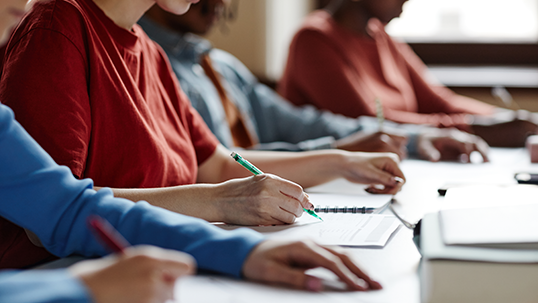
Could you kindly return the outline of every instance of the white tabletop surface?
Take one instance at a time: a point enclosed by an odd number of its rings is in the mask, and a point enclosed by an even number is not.
[[[213,276],[195,276],[180,280],[177,285],[177,298],[179,302],[217,302],[221,303],[262,302],[296,303],[301,302],[315,303],[338,302],[387,302],[416,303],[420,302],[420,286],[417,271],[420,261],[420,255],[412,241],[412,231],[402,226],[392,237],[384,248],[379,249],[365,248],[347,248],[358,264],[383,285],[384,290],[365,292],[329,292],[313,293]],[[394,207],[399,214],[409,221],[416,222],[426,213],[438,210],[443,201],[436,189],[447,183],[472,183],[515,184],[514,173],[522,171],[538,172],[538,165],[530,164],[527,151],[523,149],[492,149],[490,153],[491,163],[462,164],[449,162],[433,163],[416,160],[405,160],[400,164],[407,180],[402,191],[395,196],[398,202]],[[315,188],[315,192],[344,192],[349,194],[361,192],[363,188],[340,179],[329,184]]]

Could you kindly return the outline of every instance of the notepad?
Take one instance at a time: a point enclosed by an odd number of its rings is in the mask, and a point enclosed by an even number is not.
[[[445,244],[450,245],[466,245],[486,247],[526,249],[538,249],[538,221],[536,218],[538,214],[538,204],[525,204],[527,205],[486,207],[463,209],[452,209],[442,210],[439,214],[443,239]]]
[[[397,218],[391,215],[370,214],[358,215],[354,215],[338,213],[323,214],[324,221],[320,221],[310,216],[304,215],[298,219],[294,224],[287,225],[265,226],[251,226],[247,227],[264,234],[267,237],[282,240],[294,240],[311,239],[322,245],[335,245],[355,247],[383,247],[392,234],[397,230],[400,224]],[[224,224],[216,225],[227,230],[231,230],[239,228],[243,226]]]
[[[261,226],[250,226],[250,228],[262,233],[270,238],[295,240],[308,238],[325,245],[335,245],[359,247],[382,247],[401,224],[398,219],[392,215],[348,213],[340,212],[319,213],[317,214],[324,219],[320,221],[311,216],[304,214],[291,225]],[[342,204],[347,208],[373,208],[380,211],[390,203],[392,195],[372,195],[364,192],[359,194],[309,193],[309,200],[315,205],[324,205],[328,208],[343,208]],[[240,226],[225,224],[216,225],[227,230],[239,228]]]

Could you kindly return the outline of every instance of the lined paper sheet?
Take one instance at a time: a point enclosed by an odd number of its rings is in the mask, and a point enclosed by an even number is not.
[[[306,214],[299,218],[294,224],[288,225],[266,226],[254,226],[248,227],[262,233],[269,238],[274,238],[291,240],[306,239],[311,239],[322,245],[334,245],[358,247],[383,247],[392,234],[396,231],[400,224],[398,220],[392,215],[364,214],[319,214],[325,221],[320,221]],[[241,226],[229,225],[219,225],[221,228],[229,230],[238,228]]]

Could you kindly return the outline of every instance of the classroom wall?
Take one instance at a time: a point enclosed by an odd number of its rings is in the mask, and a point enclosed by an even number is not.
[[[313,9],[315,0],[239,0],[238,4],[237,19],[226,24],[225,28],[217,27],[206,37],[217,47],[225,50],[235,55],[252,71],[257,75],[274,81],[280,77],[287,57],[287,48],[292,37],[304,17]]]

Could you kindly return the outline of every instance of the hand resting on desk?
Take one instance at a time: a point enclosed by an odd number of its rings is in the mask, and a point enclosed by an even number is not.
[[[472,152],[477,151],[482,157],[484,162],[488,162],[489,160],[488,156],[489,146],[483,139],[477,136],[454,129],[427,129],[420,134],[417,141],[417,147],[420,158],[430,161],[435,162],[442,160],[451,161],[470,162],[470,156]]]
[[[407,158],[407,150],[406,146],[407,142],[407,136],[397,133],[382,131],[373,133],[357,132],[334,142],[335,148],[350,151],[375,152],[389,152],[397,154],[402,159]]]
[[[268,240],[258,245],[251,253],[244,263],[242,272],[245,278],[256,281],[273,284],[289,286],[294,288],[315,291],[319,291],[323,290],[323,282],[318,278],[305,274],[306,270],[319,267],[327,268],[338,276],[340,280],[346,284],[349,290],[355,290],[359,291],[370,290],[377,290],[383,288],[380,284],[372,279],[355,265],[349,256],[344,253],[340,253],[330,248],[321,246],[311,241],[305,241],[289,242]]]

